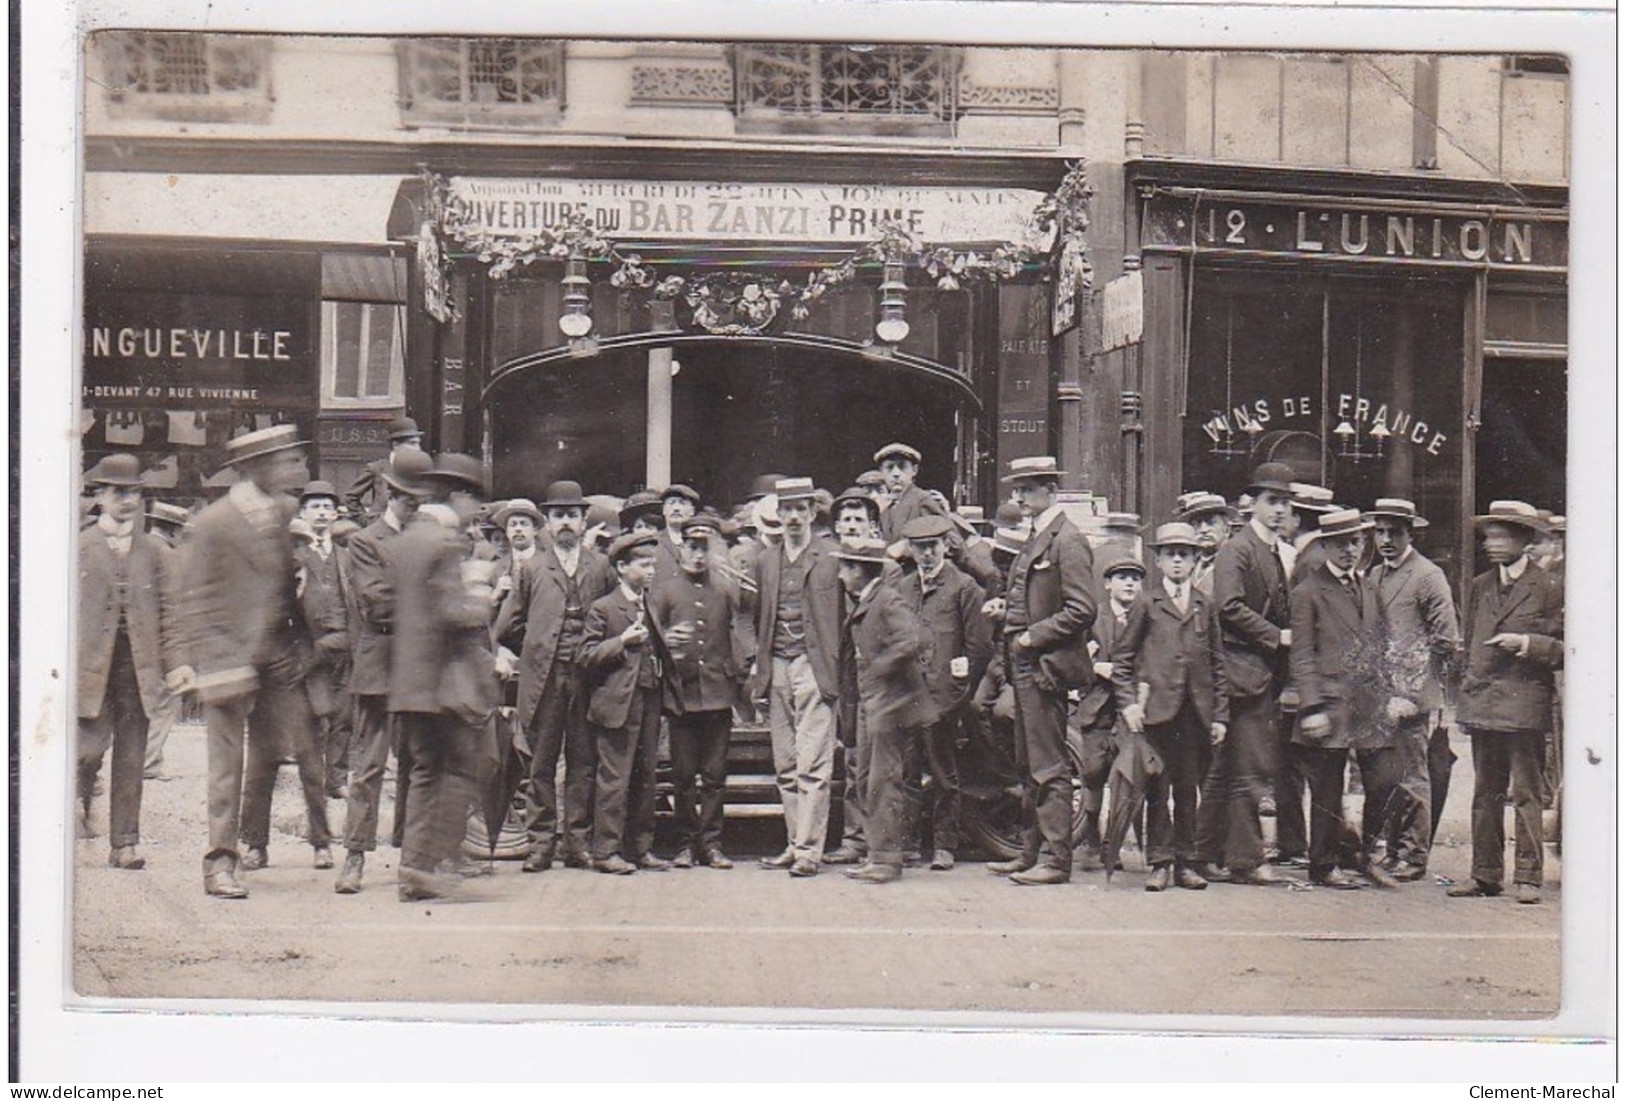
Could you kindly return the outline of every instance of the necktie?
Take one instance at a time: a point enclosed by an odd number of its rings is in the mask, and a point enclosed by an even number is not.
[[[1188,593],[1186,585],[1181,584],[1176,587],[1174,600],[1177,609],[1182,616],[1188,613]]]

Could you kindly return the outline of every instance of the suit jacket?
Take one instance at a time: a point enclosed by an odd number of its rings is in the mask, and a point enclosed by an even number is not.
[[[590,688],[586,715],[589,722],[607,729],[618,729],[627,725],[634,696],[638,691],[657,692],[661,683],[664,647],[657,625],[647,616],[643,596],[630,599],[618,583],[611,592],[595,601],[587,612],[581,663],[587,675]],[[641,618],[649,628],[651,634],[646,642],[630,648],[622,639],[620,634]]]
[[[1110,680],[1096,678],[1087,688],[1072,716],[1074,726],[1082,730],[1088,730],[1103,725],[1109,728],[1115,723],[1117,708],[1114,687]],[[1090,640],[1095,646],[1092,662],[1108,662],[1114,660],[1114,648],[1120,632],[1110,599],[1102,602],[1090,631]]]
[[[714,574],[700,581],[682,573],[654,586],[648,598],[649,611],[663,638],[672,625],[684,622],[695,624],[695,640],[669,654],[665,669],[663,706],[670,715],[730,709],[736,700],[740,679],[748,664],[751,651],[747,615],[741,606],[737,589]]]
[[[196,673],[198,697],[208,705],[236,699],[256,691],[262,681],[284,686],[298,685],[309,657],[298,636],[292,539],[286,528],[296,509],[291,497],[275,501],[271,518],[261,526],[244,514],[232,492],[204,509],[194,520],[187,561],[189,574],[184,613],[186,646]]]
[[[1300,576],[1291,595],[1291,683],[1299,698],[1300,725],[1293,735],[1294,742],[1326,748],[1372,748],[1383,744],[1392,736],[1379,719],[1389,695],[1381,666],[1381,631],[1374,586],[1356,576],[1348,586],[1338,581],[1324,562]],[[1330,727],[1318,736],[1304,734],[1301,719],[1322,713],[1330,719]]]
[[[124,619],[144,711],[151,717],[158,705],[167,673],[186,663],[173,597],[168,558],[173,552],[157,538],[135,527],[130,538],[130,549],[123,562],[126,587]],[[101,715],[106,695],[119,619],[115,586],[116,560],[104,533],[94,525],[79,532],[79,580],[77,680],[77,710],[79,718],[92,719]]]
[[[494,638],[519,656],[518,718],[522,724],[528,724],[534,715],[551,671],[562,629],[566,603],[566,576],[554,550],[540,551],[523,565],[514,589],[507,595],[493,630]],[[617,584],[606,557],[583,545],[578,553],[577,582],[584,610],[599,598],[609,593]]]
[[[1458,722],[1463,726],[1505,731],[1546,731],[1551,725],[1555,669],[1563,664],[1563,593],[1556,575],[1531,563],[1504,594],[1500,589],[1498,568],[1494,567],[1475,577],[1469,586],[1466,602],[1465,667],[1456,703]],[[1529,635],[1528,653],[1521,657],[1488,644],[1489,639],[1503,633]]]
[[[1383,634],[1385,672],[1393,695],[1411,700],[1423,712],[1444,707],[1444,681],[1460,645],[1460,632],[1453,597],[1442,569],[1413,548],[1398,567],[1390,567],[1380,558],[1368,575],[1367,584],[1375,589]]]
[[[821,695],[827,701],[837,697],[839,686],[839,660],[844,598],[831,545],[815,537],[803,553],[807,563],[807,579],[802,594],[807,656]],[[756,600],[757,672],[751,687],[752,698],[759,698],[766,692],[771,676],[773,643],[784,558],[782,548],[765,548],[757,557],[755,565]]]
[[[881,514],[881,536],[889,544],[903,538],[901,532],[904,525],[921,515],[941,515],[943,510],[920,486],[914,485],[909,487],[893,501]]]
[[[867,728],[908,729],[927,726],[938,718],[926,689],[925,674],[919,658],[921,631],[919,621],[895,587],[882,581],[871,586],[859,599],[850,616],[849,625],[860,705]]]
[[[1004,579],[993,555],[990,541],[983,537],[973,544],[968,542],[962,543],[954,562],[983,589],[985,599],[992,599],[1002,594]]]
[[[391,544],[389,571],[394,597],[390,652],[388,706],[391,712],[450,714],[469,724],[482,722],[497,704],[498,684],[487,628],[487,606],[466,586],[461,572],[467,544],[461,536],[421,512]]]
[[[359,630],[355,613],[348,550],[334,544],[329,560],[324,561],[311,543],[302,543],[294,550],[302,625],[314,651],[312,663],[305,676],[305,689],[316,716],[330,716],[342,703],[350,671],[355,637]]]
[[[1181,614],[1159,579],[1149,584],[1129,610],[1127,622],[1111,648],[1115,697],[1119,709],[1137,702],[1140,682],[1150,686],[1145,705],[1145,723],[1153,725],[1172,723],[1189,697],[1204,726],[1229,722],[1228,683],[1221,644],[1217,602],[1192,584],[1186,612]]]
[[[980,585],[950,562],[945,561],[929,593],[923,588],[918,570],[903,571],[892,583],[910,611],[918,618],[920,630],[919,662],[933,711],[942,719],[959,715],[980,681],[992,654],[992,624],[980,611],[985,595]],[[958,656],[968,658],[968,678],[955,680],[951,673],[951,661]]]
[[[1016,607],[1024,603],[1026,626],[1042,672],[1054,683],[1057,691],[1088,687],[1095,678],[1087,647],[1097,610],[1092,552],[1084,536],[1064,515],[1030,538],[1011,564],[1006,588],[1008,632],[1018,623]]]
[[[681,574],[681,563],[676,544],[673,543],[668,530],[663,529],[659,534],[656,544],[656,560],[654,576],[650,586],[658,585]]]
[[[1280,630],[1291,627],[1291,598],[1279,558],[1248,524],[1226,541],[1217,553],[1213,574],[1213,597],[1218,603],[1227,678],[1232,699],[1262,695],[1280,688],[1283,678]]]
[[[355,695],[384,696],[388,694],[394,594],[390,570],[390,557],[393,543],[401,534],[380,517],[351,537],[346,548],[349,554],[352,597],[357,615],[356,632],[348,690]]]

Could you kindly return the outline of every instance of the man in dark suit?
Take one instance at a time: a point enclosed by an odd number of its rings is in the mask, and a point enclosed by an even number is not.
[[[1383,870],[1357,856],[1354,862],[1364,867],[1341,867],[1344,832],[1343,800],[1349,750],[1357,751],[1367,803],[1385,809],[1391,806],[1401,773],[1399,757],[1392,744],[1392,731],[1383,729],[1378,720],[1387,699],[1382,671],[1382,642],[1375,592],[1356,572],[1371,523],[1351,508],[1320,515],[1318,543],[1326,553],[1324,562],[1298,575],[1291,594],[1291,684],[1299,700],[1298,721],[1292,737],[1292,750],[1310,789],[1309,880],[1317,886],[1355,890],[1364,884],[1350,872],[1361,869],[1378,885],[1393,886],[1395,881]]]
[[[843,600],[831,546],[812,536],[814,486],[810,478],[785,478],[776,483],[777,511],[784,528],[782,544],[762,550],[755,563],[757,650],[752,667],[749,694],[768,715],[776,775],[785,814],[787,846],[780,855],[762,860],[763,866],[786,869],[794,877],[812,877],[818,873],[828,829],[835,734],[834,706],[838,693]]]
[[[404,452],[384,476],[388,496],[382,513],[364,529],[353,534],[348,541],[357,626],[348,687],[353,703],[353,726],[343,839],[346,850],[345,862],[335,882],[336,894],[357,894],[361,888],[366,853],[376,850],[384,777],[394,739],[394,725],[389,716],[390,657],[394,625],[394,594],[390,560],[391,547],[412,519],[430,487],[425,478],[432,468],[430,457],[419,450]],[[410,769],[397,758],[397,816],[403,816]]]
[[[1130,733],[1143,734],[1163,766],[1146,777],[1146,860],[1152,869],[1145,890],[1160,893],[1172,883],[1184,889],[1204,890],[1208,882],[1195,870],[1195,820],[1199,788],[1210,745],[1222,744],[1227,733],[1228,699],[1216,601],[1195,587],[1191,579],[1200,549],[1198,534],[1189,524],[1175,523],[1159,526],[1153,546],[1160,577],[1134,605],[1113,649],[1113,683],[1119,712]],[[1168,806],[1171,793],[1173,808],[1171,820]]]
[[[186,573],[185,554],[190,516],[188,509],[162,501],[150,500],[147,509],[148,531],[160,553],[170,590],[166,597],[178,632],[181,587]],[[161,693],[156,711],[150,716],[143,780],[167,781],[174,778],[163,770],[164,750],[169,735],[179,719],[183,702],[183,695],[170,690],[166,685]]]
[[[146,863],[137,850],[148,725],[168,687],[181,687],[186,679],[186,663],[164,550],[157,539],[141,530],[142,490],[140,463],[134,455],[116,454],[103,458],[86,474],[86,483],[95,488],[99,513],[95,523],[79,532],[77,708],[78,725],[77,778],[80,813],[88,817],[94,782],[109,747],[113,750],[109,792],[109,863],[115,868],[138,870]]]
[[[1197,825],[1198,872],[1207,880],[1225,879],[1265,886],[1275,883],[1264,860],[1259,803],[1270,791],[1278,754],[1276,727],[1287,649],[1291,643],[1291,607],[1278,531],[1291,507],[1292,468],[1280,463],[1261,464],[1246,491],[1254,496],[1253,514],[1245,525],[1219,547],[1213,573],[1213,596],[1218,604],[1230,699],[1230,723],[1224,743],[1214,753],[1203,787]],[[1220,865],[1229,862],[1228,874]]]
[[[1074,709],[1072,721],[1079,744],[1079,755],[1083,835],[1077,841],[1076,867],[1084,871],[1098,871],[1104,867],[1101,849],[1100,817],[1104,800],[1104,789],[1117,751],[1115,735],[1119,712],[1112,681],[1115,643],[1127,626],[1131,609],[1139,601],[1146,571],[1137,558],[1125,557],[1109,562],[1102,573],[1106,599],[1091,629],[1089,646],[1095,678]]]
[[[960,780],[956,745],[972,693],[980,682],[992,655],[991,623],[980,613],[985,593],[973,579],[948,560],[948,538],[954,526],[946,516],[928,514],[915,517],[900,532],[908,544],[915,569],[904,571],[893,583],[919,621],[922,639],[919,656],[933,719],[924,739],[924,751],[932,788],[931,827],[934,871],[952,869],[959,842]]]
[[[1219,549],[1230,537],[1237,512],[1222,495],[1206,491],[1192,491],[1181,495],[1177,503],[1177,521],[1190,525],[1196,532],[1201,544],[1199,557],[1191,581],[1198,590],[1209,596],[1213,596],[1213,576]]]
[[[902,443],[890,443],[875,453],[874,460],[884,476],[890,502],[881,513],[882,538],[898,552],[902,549],[898,544],[903,540],[902,529],[910,521],[921,515],[942,515],[947,511],[939,501],[915,484],[922,455],[917,449]]]
[[[433,498],[418,508],[410,524],[390,546],[388,571],[394,596],[389,672],[388,706],[406,748],[409,790],[398,879],[399,901],[412,902],[443,897],[453,892],[456,883],[436,870],[457,853],[484,772],[484,726],[498,701],[498,682],[489,633],[489,597],[464,565],[471,547],[463,532],[474,518],[485,492],[481,464],[468,455],[442,454],[425,477]]]
[[[884,583],[883,576],[889,561],[885,542],[859,537],[834,549],[841,586],[853,600],[848,626],[856,679],[858,740],[866,759],[866,781],[863,792],[865,830],[870,846],[870,862],[844,873],[850,878],[867,883],[886,883],[900,879],[906,852],[912,848],[910,836],[919,819],[921,800],[921,745],[925,728],[936,718],[920,657],[923,629],[897,586]]]
[[[678,575],[681,571],[683,537],[682,524],[695,514],[701,503],[700,494],[691,487],[680,483],[675,483],[662,490],[659,498],[662,522],[661,538],[657,545],[657,562],[653,584],[659,584]]]
[[[304,682],[319,729],[318,745],[322,748],[325,794],[330,798],[343,798],[353,714],[348,687],[355,638],[359,630],[350,571],[350,552],[332,541],[332,524],[337,521],[338,496],[330,482],[312,480],[300,494],[300,517],[309,533],[295,548],[298,592],[304,621],[311,638],[314,657]]]
[[[1394,813],[1383,823],[1367,821],[1364,842],[1369,852],[1379,835],[1387,839],[1383,867],[1400,881],[1415,881],[1423,876],[1430,854],[1434,825],[1434,784],[1446,791],[1454,755],[1448,747],[1448,730],[1443,726],[1444,686],[1460,647],[1460,633],[1454,600],[1443,570],[1420,553],[1413,544],[1413,531],[1428,526],[1412,501],[1382,497],[1368,514],[1379,559],[1368,574],[1368,585],[1375,590],[1384,641],[1384,675],[1391,692],[1381,719],[1393,728],[1403,767]]]
[[[367,517],[378,515],[386,505],[391,492],[388,474],[394,469],[400,457],[407,452],[422,452],[422,434],[412,418],[403,416],[392,419],[389,424],[390,453],[385,458],[369,462],[350,487],[345,499],[351,515],[365,523]]]
[[[186,607],[187,641],[207,727],[209,842],[204,859],[204,891],[215,898],[245,898],[248,893],[235,878],[245,782],[252,788],[276,772],[283,738],[297,745],[309,739],[312,720],[302,681],[307,654],[300,652],[292,545],[287,526],[295,507],[293,496],[308,478],[304,447],[293,425],[281,425],[240,435],[226,445],[226,463],[241,475],[222,498],[204,509],[195,520]]]
[[[533,754],[527,788],[530,849],[522,870],[537,873],[549,869],[555,857],[556,835],[562,824],[566,865],[585,868],[590,865],[594,778],[597,766],[595,747],[586,723],[587,695],[580,664],[587,611],[594,602],[611,591],[615,584],[607,559],[581,542],[587,505],[578,482],[561,481],[551,484],[540,507],[545,517],[550,546],[526,564],[500,610],[493,632],[498,642],[519,655],[518,721],[523,725]],[[561,817],[555,776],[562,751],[567,772]]]
[[[749,619],[736,587],[712,567],[713,555],[725,555],[720,518],[704,511],[683,522],[684,547],[679,575],[656,585],[649,598],[649,612],[666,646],[664,709],[668,722],[675,790],[679,848],[674,863],[679,869],[700,865],[724,870],[733,866],[721,847],[725,790],[733,712],[741,677],[754,646]]]
[[[1015,694],[1017,754],[1042,842],[1038,865],[1026,866],[1025,856],[989,869],[1006,871],[1020,885],[1051,885],[1069,882],[1073,857],[1071,768],[1066,751],[1067,691],[1088,686],[1095,676],[1087,647],[1096,613],[1094,558],[1087,542],[1057,503],[1061,473],[1053,456],[1014,460],[1005,482],[1012,485],[1023,513],[1031,522],[1032,534],[1011,565],[1003,603],[992,602],[1002,614],[1007,671]]]
[[[1471,882],[1450,888],[1451,897],[1489,897],[1504,890],[1504,808],[1510,784],[1515,819],[1515,885],[1519,903],[1540,902],[1543,870],[1541,764],[1545,735],[1551,721],[1555,671],[1563,660],[1563,594],[1552,574],[1537,567],[1527,553],[1543,529],[1534,507],[1519,501],[1495,501],[1477,521],[1490,568],[1472,579],[1465,604],[1465,668],[1457,698],[1457,719],[1471,738],[1475,776],[1472,809],[1473,854]]]

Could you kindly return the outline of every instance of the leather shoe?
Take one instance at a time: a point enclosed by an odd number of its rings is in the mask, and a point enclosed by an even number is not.
[[[268,851],[263,847],[251,847],[246,850],[239,864],[240,869],[244,871],[253,871],[260,870],[268,866]]]
[[[1358,878],[1339,868],[1335,868],[1317,877],[1312,877],[1311,882],[1316,886],[1340,890],[1353,890],[1360,889],[1363,885]]]
[[[832,865],[861,865],[867,861],[867,853],[844,845],[837,849],[824,853],[821,859],[822,863]]]
[[[347,895],[360,893],[364,866],[364,852],[349,851],[340,874],[335,883],[335,893]]]
[[[1104,870],[1104,864],[1101,851],[1097,846],[1091,846],[1080,849],[1077,853],[1075,859],[1075,868],[1080,871],[1090,872]]]
[[[1193,869],[1197,875],[1210,883],[1218,882],[1223,883],[1232,881],[1232,873],[1227,869],[1210,862],[1203,862],[1195,865]]]
[[[955,857],[952,851],[944,849],[938,849],[934,851],[930,866],[930,870],[942,871],[951,870],[955,863]]]
[[[616,854],[609,857],[593,861],[593,869],[604,874],[625,875],[632,874],[637,870],[637,866]]]
[[[315,847],[313,854],[313,868],[320,870],[326,870],[334,868],[334,860],[330,848],[326,845]]]
[[[902,875],[902,870],[900,866],[892,864],[871,863],[856,869],[849,870],[845,873],[847,877],[859,882],[878,884],[894,882],[900,879]]]
[[[563,863],[566,868],[581,869],[587,869],[595,867],[595,862],[588,855],[577,852],[567,852],[563,859]]]
[[[551,869],[555,853],[545,847],[532,850],[523,863],[521,869],[522,873],[539,873]]]
[[[115,868],[127,870],[139,870],[145,867],[145,859],[139,855],[134,846],[124,846],[111,849],[109,857],[109,865]]]
[[[760,866],[770,869],[788,869],[794,865],[796,858],[792,849],[788,848],[776,856],[760,858],[759,862]]]
[[[223,863],[212,868],[206,869],[204,875],[204,884],[206,895],[227,899],[244,899],[248,897],[248,892],[236,879],[235,872],[230,863]]]
[[[1155,867],[1147,878],[1144,889],[1148,892],[1163,892],[1171,885],[1172,871],[1169,865],[1163,864]]]
[[[454,883],[446,877],[403,865],[398,868],[398,900],[404,902],[410,902],[449,898],[454,892]]]
[[[1426,865],[1401,861],[1392,871],[1393,878],[1401,882],[1413,882],[1421,880],[1426,875]]]
[[[1024,871],[1018,872],[1009,876],[1011,881],[1020,885],[1056,885],[1068,883],[1070,879],[1070,872],[1048,865],[1039,865]]]
[[[991,862],[986,865],[986,870],[991,874],[1006,876],[1027,871],[1035,867],[1036,861],[1020,857],[1005,861]]]
[[[808,878],[816,876],[819,870],[819,864],[811,859],[803,858],[794,859],[789,869],[789,876],[800,878]]]
[[[694,867],[696,862],[693,851],[690,847],[685,846],[677,852],[671,864],[675,869],[689,869]]]
[[[1276,877],[1267,865],[1261,865],[1251,869],[1232,869],[1229,875],[1229,881],[1238,884],[1265,887],[1285,886],[1287,881]],[[1212,879],[1204,874],[1204,878]]]
[[[1516,901],[1520,904],[1531,905],[1541,903],[1541,888],[1533,884],[1519,883],[1516,887]]]
[[[1455,885],[1446,891],[1447,897],[1459,898],[1474,897],[1496,897],[1500,895],[1503,889],[1500,884],[1493,884],[1474,879],[1464,883]]]
[[[632,862],[640,870],[661,872],[671,870],[672,864],[650,852],[646,852]]]
[[[1184,865],[1177,865],[1174,871],[1174,884],[1180,888],[1191,890],[1202,890],[1208,886],[1208,880],[1191,868]]]
[[[1400,884],[1399,880],[1388,870],[1377,863],[1372,863],[1367,866],[1363,873],[1366,879],[1379,888],[1390,889],[1397,889]]]
[[[734,866],[734,862],[726,856],[720,848],[713,846],[705,852],[703,862],[706,866],[719,870],[728,870]]]

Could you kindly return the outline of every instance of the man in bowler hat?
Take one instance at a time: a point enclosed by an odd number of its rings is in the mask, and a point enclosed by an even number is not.
[[[384,507],[389,495],[389,481],[386,474],[394,469],[400,456],[408,452],[422,452],[422,434],[413,418],[402,416],[391,420],[388,427],[390,452],[386,457],[368,463],[349,488],[345,501],[352,515],[357,519],[376,514]]]

